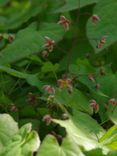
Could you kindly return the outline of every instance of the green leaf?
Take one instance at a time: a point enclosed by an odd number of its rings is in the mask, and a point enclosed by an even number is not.
[[[0,90],[6,93],[10,90],[13,85],[14,85],[15,81],[10,75],[6,74],[0,73]]]
[[[65,12],[77,9],[85,6],[88,5],[98,2],[98,0],[65,0],[65,4],[54,12],[60,13],[58,12]]]
[[[116,125],[112,127],[100,138],[100,142],[108,147],[113,150],[117,150],[117,125]]]
[[[3,148],[2,154],[0,156],[11,156],[15,155],[20,156],[32,156],[32,155],[35,150],[36,152],[39,147],[40,143],[40,141],[38,135],[36,131],[31,131],[31,124],[27,124],[23,126],[16,135],[13,136],[15,137],[12,137],[11,141],[7,146]]]
[[[59,64],[56,63],[54,66],[51,62],[47,62],[45,63],[44,64],[41,69],[42,73],[55,72],[57,72],[59,68]]]
[[[117,134],[117,126],[116,125],[112,127],[100,138],[100,140],[101,142],[112,137],[113,135]]]
[[[99,126],[95,120],[94,120],[88,115],[84,113],[76,111],[74,111],[73,118],[72,116],[69,120],[65,120],[65,121],[53,119],[53,123],[54,122],[61,125],[61,126],[65,128],[68,135],[72,138],[73,142],[79,146],[83,146],[85,149],[86,150],[90,150],[94,148],[96,148],[100,146],[98,142],[98,137],[102,136],[102,135],[104,132],[104,130]]]
[[[5,146],[9,144],[10,140],[18,131],[18,126],[16,122],[14,121],[12,117],[7,114],[0,114],[0,153],[4,146]]]
[[[94,91],[96,90],[95,87],[96,84],[90,80],[89,81],[88,75],[93,74],[97,73],[96,72],[96,69],[91,65],[87,59],[81,59],[83,60],[79,59],[78,58],[77,64],[70,65],[70,69],[69,67],[71,73],[77,76],[79,81],[83,83],[84,85],[88,86],[88,88]]]
[[[84,152],[86,156],[105,156],[105,154],[103,154],[101,149],[92,149],[94,150]],[[106,156],[107,156],[107,155],[106,154]]]
[[[18,27],[22,24],[26,22],[32,17],[36,16],[38,14],[46,8],[46,0],[42,0],[36,1],[38,0],[33,0],[32,2],[30,1],[26,1],[18,3],[19,2],[10,2],[12,3],[11,7],[7,7],[4,12],[4,7],[2,11],[3,17],[1,14],[0,19],[0,30],[4,30],[4,31],[9,29],[13,29]],[[3,6],[3,3],[2,4]],[[3,19],[5,20],[2,20]]]
[[[92,113],[89,103],[89,99],[80,91],[78,89],[74,89],[72,93],[69,94],[67,90],[57,90],[55,94],[55,99],[58,104],[62,104],[68,107],[72,108],[72,110],[78,110],[86,112],[90,114]]]
[[[109,117],[113,123],[117,125],[117,106],[114,106],[112,109],[112,111],[108,110],[108,113]]]
[[[22,127],[24,125],[28,123],[31,123],[32,125],[32,129],[37,130],[38,132],[39,128],[39,120],[35,119],[28,118],[24,119],[26,118],[22,119],[19,121],[19,126]],[[28,117],[29,117],[29,116],[28,115]]]
[[[39,79],[37,74],[29,74],[22,72],[17,71],[9,67],[0,65],[0,71],[5,72],[8,74],[10,74],[10,75],[21,79],[25,79],[30,85],[38,87],[40,90],[42,88],[43,84]]]
[[[117,151],[111,151],[113,152],[108,152],[110,153],[106,156],[116,156],[117,155]]]
[[[95,149],[93,150],[84,152],[86,156],[116,156],[117,154],[117,152],[116,151],[112,151],[108,153],[109,152],[103,152],[103,154],[101,149]]]
[[[106,48],[112,44],[116,41],[117,41],[117,28],[116,30],[117,23],[117,19],[115,18],[117,14],[116,11],[117,5],[117,1],[113,0],[100,0],[99,2],[94,9],[94,10],[93,14],[97,15],[100,19],[97,23],[97,24],[92,23],[91,19],[89,19],[87,26],[87,35],[91,44],[97,53],[101,51],[105,48]],[[104,36],[107,36],[107,40],[105,44],[100,48],[96,48],[97,45]],[[106,15],[105,13],[106,11]]]
[[[59,25],[54,23],[45,23],[41,25],[39,31],[36,28],[36,24],[33,24],[25,29],[20,31],[16,36],[16,37],[15,41],[11,44],[8,45],[5,49],[1,51],[0,62],[0,64],[5,64],[12,63],[21,59],[28,57],[29,55],[36,54],[43,50],[44,49],[45,39],[44,37],[47,36],[56,41],[56,42],[60,40],[63,36],[64,32],[63,28]]]
[[[71,65],[70,68],[70,72],[77,76],[79,81],[86,86],[87,86],[90,91],[91,97],[90,95],[91,100],[92,98],[96,100],[100,107],[99,112],[102,122],[104,122],[104,120],[107,120],[107,109],[106,107],[108,104],[109,99],[114,98],[116,99],[117,95],[117,89],[116,85],[117,81],[117,76],[116,72],[114,75],[110,69],[105,67],[104,66],[105,75],[101,75],[100,73],[100,69],[102,68],[94,68],[88,61],[84,60],[78,60],[78,65]],[[92,74],[94,79],[94,81],[90,80],[88,76],[88,75]],[[109,105],[108,112],[113,109],[111,107],[111,110]],[[99,84],[99,88],[96,88],[96,84]]]
[[[49,155],[63,156],[67,155],[65,156],[84,156],[84,155],[81,151],[78,146],[73,143],[70,137],[67,136],[67,137],[63,139],[61,147],[58,143],[55,137],[51,135],[49,135],[47,136],[46,137],[42,143],[42,144],[39,150],[37,155],[35,156],[48,156],[48,151],[49,153]]]

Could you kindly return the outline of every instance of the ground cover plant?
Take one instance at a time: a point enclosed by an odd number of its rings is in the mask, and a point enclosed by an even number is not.
[[[57,156],[117,156],[117,71],[117,17],[117,0],[0,0],[0,156],[49,156],[47,155]]]

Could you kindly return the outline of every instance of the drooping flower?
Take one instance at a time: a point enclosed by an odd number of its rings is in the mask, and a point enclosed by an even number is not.
[[[100,19],[98,15],[92,15],[91,17],[91,21],[95,24],[99,21],[100,21]]]
[[[17,112],[18,110],[18,109],[14,103],[13,102],[10,106],[10,111],[13,112]]]
[[[9,43],[12,43],[14,41],[15,37],[15,35],[14,34],[10,34],[9,33],[8,38]]]
[[[93,74],[88,74],[88,79],[92,81],[93,82],[95,82],[95,79]]]
[[[27,99],[28,103],[32,104],[36,104],[37,100],[37,96],[35,95],[31,92],[29,92],[27,96]]]
[[[60,16],[60,20],[59,20],[58,24],[61,24],[64,28],[65,30],[69,30],[70,22],[65,16]]]
[[[52,52],[55,44],[55,41],[51,39],[47,36],[45,36],[45,41],[44,48],[50,52]]]
[[[100,87],[101,87],[99,83],[96,83],[96,87],[95,85],[96,89],[100,89]]]
[[[49,125],[51,123],[52,119],[52,117],[48,114],[47,114],[43,117],[42,121],[46,123],[46,125]]]
[[[44,50],[44,52],[43,50],[41,54],[43,58],[47,58],[49,56],[49,52],[46,50]]]
[[[43,90],[47,92],[49,94],[54,94],[55,92],[55,88],[50,85],[44,85],[43,88]]]
[[[99,110],[99,104],[97,104],[96,100],[92,99],[90,102],[90,105],[94,112],[97,113]]]
[[[49,95],[47,99],[47,103],[50,104],[54,102],[54,95]]]
[[[69,119],[69,115],[66,113],[65,112],[62,116],[63,121],[64,120],[68,120]]]
[[[111,98],[109,101],[109,105],[110,104],[114,106],[116,106],[117,104],[117,102],[115,98]]]
[[[99,42],[96,47],[97,48],[99,49],[100,48],[106,43],[108,36],[103,36],[101,40]]]

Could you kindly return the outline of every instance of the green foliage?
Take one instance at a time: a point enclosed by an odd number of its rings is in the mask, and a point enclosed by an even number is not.
[[[44,37],[47,36],[48,36],[53,39],[57,41],[58,40],[62,38],[63,30],[58,25],[53,23],[51,24],[49,24],[45,23],[40,26],[40,30],[38,31],[37,32],[36,25],[37,24],[32,24],[32,25],[23,30],[18,33],[14,42],[14,43],[11,44],[1,52],[2,53],[0,59],[0,63],[2,64],[6,64],[14,62],[24,58],[32,54],[37,53],[42,50],[43,50],[44,41]]]
[[[113,0],[102,0],[104,1],[99,1],[99,2],[94,9],[93,15],[94,14],[95,14],[99,16],[100,20],[100,22],[99,22],[95,25],[92,23],[90,19],[89,20],[87,26],[87,34],[91,44],[92,44],[96,52],[100,52],[101,51],[105,48],[106,48],[112,44],[117,41],[116,35],[117,33],[116,27],[117,21],[117,19],[113,17],[117,17],[116,16],[115,12],[116,14],[117,1]],[[106,43],[102,48],[98,49],[96,47],[98,40],[102,39],[103,36],[108,36],[107,42]],[[90,38],[94,39],[95,40],[90,40]],[[107,12],[106,14],[104,13]]]
[[[75,156],[80,155],[78,156],[83,156],[82,152],[80,150],[76,145],[72,143],[72,140],[68,137],[66,137],[63,141],[61,146],[59,145],[55,137],[54,137],[50,135],[48,135],[43,142],[43,144],[42,144],[38,153],[37,156],[45,156],[47,155],[45,151],[45,150],[50,152],[50,154],[58,156],[62,156],[66,155],[71,156]]]
[[[1,138],[1,144],[2,142],[0,149],[1,147],[0,154],[2,156],[11,156],[15,154],[17,154],[19,156],[31,156],[33,152],[37,150],[40,144],[40,141],[37,132],[33,131],[31,131],[31,124],[27,124],[23,126],[19,131],[16,123],[10,116],[6,114],[2,114],[1,117],[0,121],[1,127],[1,135],[0,140]]]
[[[117,74],[117,53],[116,55],[117,48],[116,44],[117,40],[117,32],[116,28],[117,24],[116,13],[117,4],[116,0],[10,0],[0,0],[0,156],[46,156],[50,155],[61,156],[116,156],[117,152]]]
[[[17,123],[12,119],[13,118],[8,115],[9,114],[4,114],[2,115],[1,113],[0,118],[0,126],[1,124],[0,129],[0,152],[4,146],[8,144],[10,139],[18,132],[18,128]],[[7,124],[4,124],[5,123]]]
[[[60,12],[64,12],[74,10],[78,8],[83,7],[87,5],[93,4],[99,1],[97,0],[86,0],[88,1],[83,0],[77,1],[79,0],[71,0],[73,1],[69,0],[65,0],[64,5],[60,7],[60,8],[55,11],[55,12],[59,13]]]

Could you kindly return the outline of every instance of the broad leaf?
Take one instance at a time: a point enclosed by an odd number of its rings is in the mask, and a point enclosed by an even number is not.
[[[72,142],[71,138],[67,136],[67,137],[63,139],[62,144],[63,145],[59,145],[55,137],[50,135],[48,135],[44,140],[42,143],[42,144],[38,152],[37,156],[48,156],[48,151],[50,155],[63,156],[84,156],[84,155],[78,147],[77,145]]]
[[[104,132],[104,130],[97,124],[95,120],[94,120],[88,115],[87,114],[76,111],[74,111],[73,117],[72,117],[68,120],[63,121],[61,120],[57,120],[53,119],[54,122],[58,124],[59,124],[66,129],[67,133],[72,139],[75,144],[82,146],[87,150],[91,150],[92,149],[100,146],[98,142],[98,137],[102,136],[102,135]]]
[[[115,0],[100,0],[94,9],[94,10],[93,14],[97,15],[100,19],[95,25],[90,18],[87,25],[87,35],[91,44],[95,50],[95,52],[99,52],[106,48],[116,41],[117,41],[117,28],[116,30],[117,22],[117,17],[116,19],[117,14],[116,10],[117,6],[117,1]],[[107,37],[106,43],[101,46],[100,48],[96,48],[100,41],[104,36],[108,36]]]
[[[67,107],[73,108],[71,109],[73,110],[78,110],[86,112],[90,114],[92,113],[89,103],[89,99],[84,95],[83,94],[83,93],[76,89],[74,90],[73,91],[73,92],[69,94],[67,90],[57,90],[55,95],[55,99],[58,104],[62,104],[66,106]]]
[[[29,74],[22,72],[17,71],[13,69],[11,69],[11,68],[6,66],[0,65],[0,72],[6,72],[8,74],[21,79],[25,79],[30,85],[38,87],[40,90],[42,88],[43,84],[39,79],[37,74]]]
[[[25,29],[20,31],[16,36],[16,37],[15,41],[11,44],[8,45],[5,49],[1,51],[0,62],[0,64],[6,64],[14,62],[21,59],[25,58],[30,55],[39,53],[41,51],[44,49],[45,39],[44,37],[46,36],[50,37],[50,38],[55,40],[56,42],[61,39],[64,33],[64,31],[62,27],[57,24],[53,23],[46,23],[41,25],[39,31],[37,29],[36,24],[33,24]]]
[[[110,109],[112,110],[108,110],[108,114],[110,119],[111,119],[111,121],[117,125],[117,106],[112,106],[114,107]]]
[[[117,125],[116,125],[112,127],[100,138],[100,142],[104,145],[105,145],[112,150],[117,150]]]
[[[7,114],[0,114],[0,153],[3,148],[4,147],[9,144],[10,140],[18,131],[18,126],[16,122],[14,121],[12,117]]]
[[[95,149],[90,151],[85,152],[85,155],[88,156],[116,156],[117,154],[117,152],[115,151],[107,153],[109,152],[105,152],[103,153],[101,149]]]
[[[58,12],[56,13],[60,12],[64,12],[73,10],[83,7],[87,5],[93,4],[99,1],[97,0],[65,0],[65,4],[54,12]]]
[[[37,132],[33,131],[31,131],[31,126],[32,125],[28,124],[24,126],[23,126],[16,135],[15,134],[13,138],[12,136],[11,142],[5,147],[4,147],[2,152],[0,156],[11,156],[15,155],[20,156],[32,156],[32,155],[35,150],[36,152],[40,144],[40,142]]]

